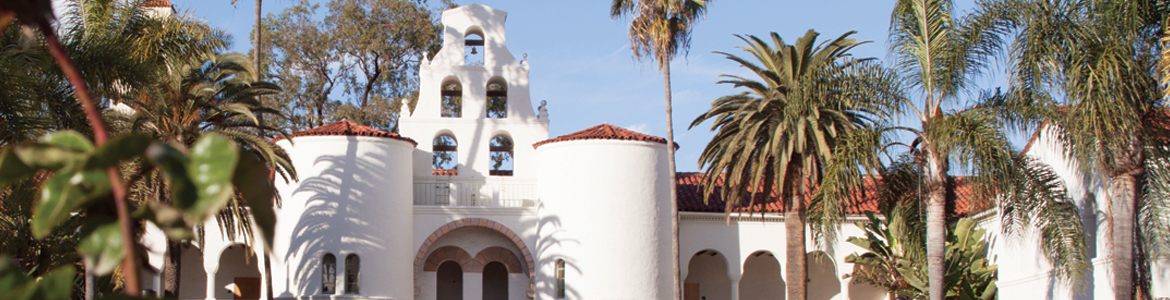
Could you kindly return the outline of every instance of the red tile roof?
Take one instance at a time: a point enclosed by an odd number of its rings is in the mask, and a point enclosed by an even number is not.
[[[676,191],[678,199],[678,210],[693,212],[725,212],[726,203],[720,196],[720,191],[723,181],[719,180],[709,203],[704,203],[701,181],[706,174],[701,172],[679,172],[676,179]],[[972,187],[964,177],[954,177],[955,186],[952,201],[947,201],[954,207],[948,207],[949,214],[963,216],[975,212],[980,212],[990,208],[990,204],[973,201]],[[869,211],[878,212],[878,195],[876,181],[871,178],[866,180],[864,195],[853,195],[844,210],[848,214],[859,214]],[[777,193],[774,189],[765,202],[762,195],[757,196],[756,204],[752,206],[736,208],[733,212],[755,212],[780,213],[784,211],[782,203],[777,197]]]
[[[348,120],[341,120],[333,123],[302,131],[292,133],[288,137],[317,136],[356,136],[379,137],[400,140],[409,142],[415,146],[419,144],[412,139],[398,135],[399,134],[377,129],[359,124]],[[283,139],[279,136],[276,140]]]
[[[611,125],[606,123],[585,129],[577,132],[538,142],[533,145],[534,149],[542,145],[558,142],[582,140],[623,140],[653,142],[657,143],[666,144],[665,138],[648,135]],[[678,147],[676,142],[676,149]]]
[[[169,8],[173,7],[171,2],[168,0],[144,0],[141,5],[144,7],[158,7]]]

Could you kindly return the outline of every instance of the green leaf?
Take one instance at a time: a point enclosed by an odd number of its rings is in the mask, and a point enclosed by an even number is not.
[[[17,290],[30,280],[21,268],[13,263],[11,257],[4,255],[0,255],[0,299],[9,299],[26,298],[30,295],[25,295],[22,297],[15,297],[19,294],[27,294]]]
[[[42,143],[53,145],[76,152],[88,153],[94,151],[94,145],[90,140],[78,132],[70,130],[60,131],[47,134],[41,137],[38,141]]]
[[[233,191],[231,181],[238,159],[238,149],[234,143],[222,135],[211,133],[201,137],[193,144],[187,171],[198,192],[198,199],[191,207],[178,207],[188,214],[193,216],[197,222],[202,222],[207,217],[220,211],[227,203]]]
[[[56,145],[40,143],[20,145],[13,148],[13,152],[25,165],[35,169],[44,170],[55,170],[68,167],[84,159],[86,154],[75,150]]]
[[[273,208],[275,193],[275,189],[267,167],[260,159],[253,154],[241,151],[239,155],[239,163],[232,178],[232,182],[246,202],[252,215],[252,219],[261,230],[266,247],[271,247],[274,235],[275,215]]]
[[[146,148],[146,155],[149,161],[153,164],[161,168],[166,174],[168,179],[171,184],[171,199],[174,206],[178,208],[183,209],[193,206],[198,198],[198,193],[195,185],[192,181],[188,174],[187,167],[189,161],[186,155],[177,149],[161,142],[156,141]]]
[[[32,299],[61,300],[70,300],[73,290],[74,277],[76,272],[73,266],[68,265],[54,269],[35,281],[36,293]]]
[[[74,211],[84,206],[91,200],[110,194],[112,190],[105,170],[93,170],[77,172],[61,172],[54,175],[42,186],[39,199],[34,212],[31,224],[31,230],[36,238],[44,238],[59,224],[70,217]]]
[[[78,250],[81,254],[87,266],[91,266],[97,275],[106,275],[113,271],[122,261],[126,254],[119,223],[116,219],[105,217],[96,217],[87,221],[82,228],[80,234],[82,238],[78,246]]]
[[[35,279],[29,278],[21,268],[11,262],[11,258],[6,256],[0,256],[0,300],[26,300],[30,299],[65,300],[70,299],[73,289],[73,278],[76,270],[71,266],[66,266],[55,269],[43,276]]]
[[[145,219],[150,221],[160,228],[169,239],[176,240],[186,240],[193,239],[195,236],[192,230],[192,225],[186,221],[182,212],[175,208],[165,204],[155,202],[151,202],[146,205],[142,206],[134,214],[134,219]]]
[[[0,188],[10,183],[30,176],[35,174],[36,170],[23,163],[12,150],[10,147],[6,149],[0,149]]]
[[[149,136],[138,134],[131,134],[117,137],[110,140],[95,151],[85,164],[83,169],[103,169],[117,165],[121,161],[143,155],[146,149],[154,140]]]

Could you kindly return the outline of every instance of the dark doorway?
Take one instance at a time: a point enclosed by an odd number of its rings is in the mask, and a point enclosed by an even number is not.
[[[463,300],[463,272],[459,264],[453,261],[447,261],[439,265],[437,272],[437,300]]]
[[[501,262],[491,262],[484,267],[483,272],[483,283],[482,287],[483,291],[483,300],[508,300],[508,270]]]

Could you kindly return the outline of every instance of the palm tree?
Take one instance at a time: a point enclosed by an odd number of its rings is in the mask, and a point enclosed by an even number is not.
[[[262,130],[286,134],[281,130],[260,122],[257,116],[266,114],[279,118],[284,118],[277,110],[265,106],[257,100],[257,96],[276,93],[279,89],[270,83],[254,80],[254,70],[246,56],[236,53],[213,55],[205,61],[195,61],[179,66],[154,88],[141,90],[123,102],[135,110],[131,115],[114,115],[120,125],[131,131],[149,133],[160,139],[188,146],[205,133],[214,132],[232,138],[244,151],[253,154],[286,180],[297,180],[289,156],[271,140],[258,134]],[[247,244],[254,243],[251,216],[244,202],[237,194],[232,197],[227,207],[215,216],[224,236],[232,238],[241,232]],[[147,170],[137,171],[141,176],[131,193],[140,202],[170,202],[162,170]],[[168,239],[168,258],[164,267],[168,293],[178,293],[180,266],[179,260],[182,243]]]
[[[1034,221],[1046,235],[1042,237],[1043,250],[1055,267],[1058,276],[1064,283],[1079,277],[1087,264],[1083,231],[1077,219],[1076,208],[1062,192],[1063,186],[1045,185],[1041,175],[1048,171],[1045,167],[1022,158],[1012,150],[1001,129],[1005,125],[999,117],[996,105],[978,105],[963,107],[957,101],[971,84],[970,78],[985,70],[989,60],[1002,49],[1003,38],[1010,29],[1003,20],[1004,11],[990,6],[981,6],[965,17],[956,16],[953,4],[950,0],[901,0],[895,5],[890,28],[890,47],[896,66],[909,84],[923,92],[919,109],[913,105],[906,106],[921,123],[921,128],[901,127],[915,138],[908,146],[923,174],[926,193],[926,248],[930,300],[940,300],[946,296],[944,258],[947,222],[946,207],[946,189],[950,165],[963,166],[977,195],[975,200],[998,199],[1005,214],[1005,223],[1014,224],[1020,220]]]
[[[665,107],[667,127],[669,177],[672,187],[676,182],[675,153],[673,137],[672,105],[670,71],[670,62],[681,50],[685,52],[689,47],[691,33],[695,24],[704,17],[710,0],[613,0],[611,8],[611,19],[629,15],[631,19],[629,32],[631,47],[634,57],[641,59],[652,57],[663,75],[665,87]],[[675,189],[671,187],[670,191],[672,234],[674,240],[672,244],[674,299],[680,299],[680,275],[678,241],[677,195]]]
[[[778,187],[785,200],[785,224],[787,257],[788,299],[805,299],[807,290],[806,239],[806,201],[811,189],[821,185],[818,194],[826,193],[832,197],[819,196],[815,202],[827,224],[815,227],[817,232],[826,230],[832,233],[820,235],[835,237],[844,203],[838,196],[860,190],[862,183],[862,168],[875,168],[878,163],[876,152],[881,142],[879,123],[890,117],[900,103],[894,76],[870,59],[855,59],[848,52],[864,43],[848,38],[856,32],[848,32],[833,40],[817,43],[818,32],[810,30],[790,46],[776,32],[770,35],[775,48],[756,36],[739,37],[749,45],[741,48],[753,56],[758,63],[731,54],[718,52],[753,72],[758,80],[729,75],[722,82],[745,88],[749,91],[719,98],[712,103],[712,108],[695,119],[691,127],[713,119],[712,130],[717,132],[700,157],[700,166],[706,166],[705,195],[710,198],[719,181],[723,181],[722,195],[728,206],[725,211],[729,214],[739,205],[753,206],[759,197],[771,198],[774,185]]]
[[[1170,246],[1170,175],[1164,171],[1170,163],[1169,141],[1163,139],[1169,131],[1165,95],[1159,86],[1159,76],[1164,79],[1168,66],[1164,61],[1159,69],[1158,56],[1168,53],[1163,37],[1167,9],[1164,4],[1142,1],[1104,1],[1069,0],[1032,2],[1004,1],[988,5],[1006,12],[1000,14],[1020,32],[1014,41],[1012,54],[1013,88],[998,104],[1010,109],[1009,114],[1020,128],[1038,127],[1046,121],[1066,150],[1065,155],[1076,162],[1084,173],[1099,174],[1106,185],[1106,248],[1111,262],[1114,297],[1118,299],[1148,298],[1149,265],[1145,258],[1168,254],[1165,247]]]

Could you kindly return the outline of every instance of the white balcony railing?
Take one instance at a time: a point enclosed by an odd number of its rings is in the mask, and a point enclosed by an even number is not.
[[[428,183],[414,183],[414,205],[435,206],[467,206],[490,207],[534,207],[536,200],[536,184],[500,183],[436,182]]]

